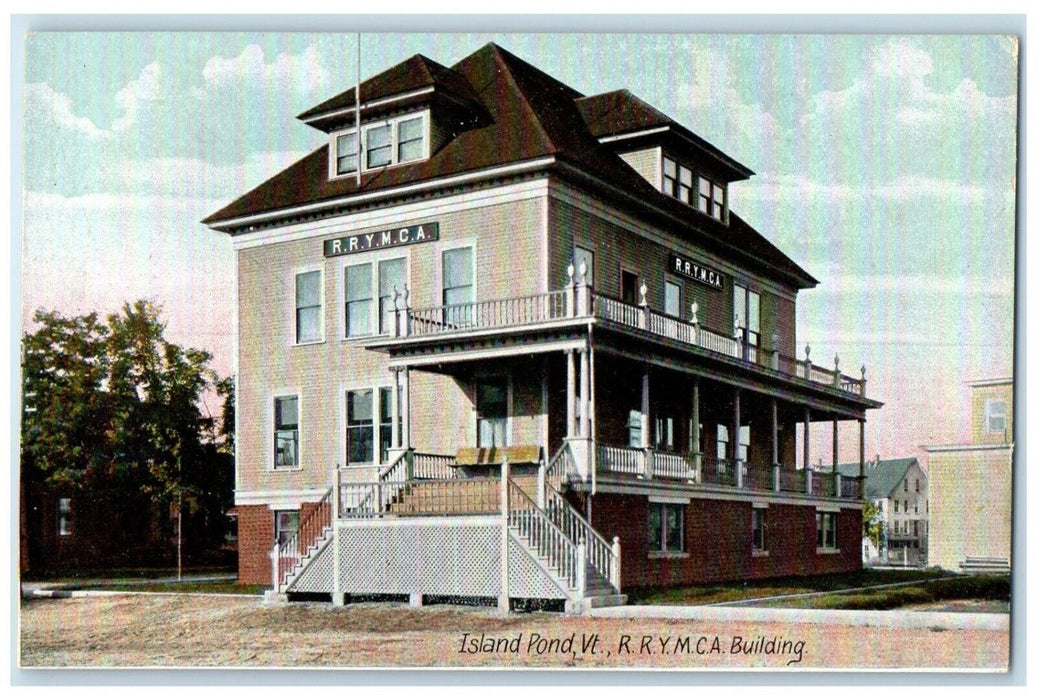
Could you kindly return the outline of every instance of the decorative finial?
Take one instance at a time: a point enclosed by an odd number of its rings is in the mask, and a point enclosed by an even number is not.
[[[574,266],[571,261],[567,267],[567,272],[570,284],[572,284],[575,270]]]
[[[586,286],[587,278],[587,265],[586,260],[581,260],[579,265],[580,283]]]
[[[866,366],[862,364],[861,369],[861,379],[864,380],[866,375]]]
[[[835,365],[834,369],[838,372],[839,366],[839,357],[837,353],[834,358],[834,365]]]
[[[395,309],[399,310],[400,306],[399,305],[400,293],[397,287],[394,284],[393,290],[393,294],[392,298],[393,300],[393,305]]]
[[[805,348],[806,359],[809,360],[811,349],[809,344],[807,344]]]
[[[647,293],[647,287],[646,283],[642,282],[640,289],[640,294],[641,298],[640,303],[643,306],[647,305],[646,295]]]
[[[407,308],[409,308],[409,303],[410,291],[407,284],[404,284],[403,287],[404,292],[403,293],[404,303]]]
[[[691,307],[692,314],[691,323],[696,325],[698,322],[697,316],[698,306],[697,302],[693,301]]]

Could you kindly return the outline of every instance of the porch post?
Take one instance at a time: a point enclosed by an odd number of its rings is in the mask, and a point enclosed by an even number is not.
[[[332,506],[332,537],[333,573],[332,604],[336,606],[344,606],[344,596],[341,583],[340,540],[338,529],[338,520],[341,511],[340,496],[341,473],[340,467],[337,463],[332,472],[332,487],[333,491]]]
[[[803,457],[803,461],[804,469],[808,469],[810,464],[809,455],[809,450],[810,440],[809,436],[810,414],[809,407],[804,407],[804,434]]]
[[[581,438],[590,438],[589,394],[590,396],[590,357],[588,348],[583,348],[580,353],[581,364],[580,369],[580,420],[579,433]]]
[[[400,448],[402,444],[401,425],[400,386],[400,371],[397,367],[392,370],[393,378],[393,388],[391,400],[391,419],[392,423],[391,432],[391,442],[390,447],[394,449]]]
[[[501,466],[500,495],[501,519],[501,588],[498,600],[498,612],[503,615],[507,615],[510,611],[509,559],[508,555],[509,545],[509,532],[508,521],[509,507],[508,500],[509,466],[506,456]]]
[[[401,443],[400,447],[404,449],[411,449],[410,420],[411,407],[410,392],[410,369],[406,366],[402,368],[402,399],[403,403],[402,410]]]
[[[862,501],[865,497],[865,419],[859,419],[859,476],[857,496]]]
[[[838,419],[833,419],[832,427],[833,431],[832,455],[833,465],[838,464]]]
[[[651,433],[652,427],[650,403],[650,374],[646,365],[642,377],[642,392],[641,397],[642,427],[641,432],[643,453],[643,474],[645,479],[652,479],[654,470],[654,460],[651,448],[652,442]]]
[[[772,424],[772,487],[775,492],[780,492],[780,484],[781,470],[779,450],[778,421],[778,402],[776,398],[772,398],[771,402]]]
[[[699,377],[693,377],[692,392],[692,416],[691,437],[693,460],[694,477],[697,482],[701,483],[701,469],[702,459],[700,425],[699,386]]]
[[[570,438],[576,437],[576,402],[577,398],[576,385],[576,370],[574,350],[569,349],[565,350],[567,369],[567,392],[566,396],[567,404],[567,431],[566,436]]]
[[[735,470],[736,486],[740,488],[744,486],[744,480],[742,470],[742,462],[740,456],[740,430],[741,426],[740,405],[740,389],[736,388],[734,393],[733,424],[733,436],[731,440],[733,447],[733,451]]]

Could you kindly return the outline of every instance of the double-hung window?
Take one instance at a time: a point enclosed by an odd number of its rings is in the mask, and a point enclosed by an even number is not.
[[[661,553],[678,553],[683,552],[683,506],[676,504],[659,503],[649,502],[649,541],[650,551]]]
[[[987,433],[1004,433],[1006,429],[1006,406],[1004,400],[988,399],[985,403],[985,427]]]
[[[274,397],[274,467],[295,467],[299,465],[299,430],[298,395]]]
[[[766,508],[752,508],[752,550],[760,552],[765,551],[765,532]]]
[[[832,512],[816,512],[817,536],[817,547],[823,549],[836,549],[836,513]]]
[[[356,130],[343,134],[337,135],[335,139],[336,160],[335,161],[335,174],[342,175],[356,172],[358,164],[358,143]]]
[[[508,382],[506,378],[479,379],[476,388],[477,429],[477,447],[502,447],[507,445],[508,390]]]
[[[381,464],[388,460],[388,451],[393,441],[392,400],[392,387],[380,387],[376,389],[359,389],[346,391],[346,448],[347,464],[370,464],[375,462],[376,457]],[[401,425],[398,419],[397,428]]]
[[[698,206],[699,210],[716,219],[723,220],[723,216],[725,196],[725,191],[723,186],[701,175],[698,178],[698,191],[699,197]]]
[[[464,325],[472,322],[472,310],[469,306],[474,300],[474,283],[473,250],[470,246],[443,251],[442,257],[442,302],[445,307],[445,323],[452,325]]]
[[[350,337],[367,335],[371,333],[372,321],[372,263],[361,264],[345,267],[345,336]]]
[[[391,259],[378,262],[379,317],[379,334],[391,333],[395,325],[396,305],[395,294],[402,294],[405,280],[406,268],[406,262],[404,258]]]
[[[282,546],[292,539],[298,533],[299,525],[299,510],[279,510],[275,512],[275,542]]]
[[[729,455],[728,449],[729,441],[729,435],[727,426],[722,424],[717,424],[717,444],[716,455],[719,469],[723,469],[726,466]]]
[[[297,344],[320,341],[322,337],[322,311],[321,270],[315,270],[296,274],[295,279],[295,340]]]
[[[632,448],[643,448],[642,437],[643,415],[639,409],[630,409],[628,416],[627,424],[628,438],[628,446]]]
[[[734,285],[734,318],[735,330],[740,330],[744,342],[750,346],[758,347],[760,343],[760,295],[739,285]]]
[[[664,193],[678,199],[686,204],[692,204],[693,176],[691,169],[667,157],[663,157],[662,189]]]
[[[681,316],[681,287],[677,282],[665,281],[664,313],[670,316],[680,318]]]
[[[59,536],[68,536],[72,534],[71,517],[72,519],[71,498],[64,497],[58,499],[57,518],[57,530]]]
[[[380,333],[390,333],[394,327],[396,304],[394,294],[402,292],[406,274],[406,262],[403,257],[374,263],[366,263],[347,266],[344,271],[345,307],[344,329],[346,337],[356,337]],[[377,315],[375,314],[374,301],[376,294],[378,301]]]
[[[374,392],[370,389],[348,391],[346,395],[346,404],[347,422],[346,426],[347,462],[351,464],[369,464],[374,462],[375,441],[374,436]]]

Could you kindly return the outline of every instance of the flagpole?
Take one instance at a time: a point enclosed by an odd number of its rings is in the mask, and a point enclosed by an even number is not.
[[[355,131],[357,160],[356,169],[356,185],[359,190],[361,183],[361,168],[362,156],[360,142],[361,137],[360,124],[360,89],[361,67],[360,63],[361,53],[361,48],[360,44],[361,36],[358,31],[356,36],[357,44],[356,76],[355,93],[355,104],[356,108],[355,117]]]

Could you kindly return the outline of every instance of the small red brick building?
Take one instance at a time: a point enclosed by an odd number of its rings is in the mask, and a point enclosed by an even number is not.
[[[327,136],[323,146],[205,220],[234,241],[237,284],[237,509],[241,581],[272,582],[278,593],[402,594],[418,605],[427,596],[558,599],[574,610],[621,600],[622,588],[854,570],[861,566],[862,477],[810,470],[809,432],[813,426],[857,422],[863,458],[865,411],[881,405],[867,396],[865,380],[797,355],[796,298],[818,282],[734,212],[738,183],[754,173],[682,125],[625,90],[586,96],[491,43],[448,68],[419,54],[299,115],[301,120]]]

